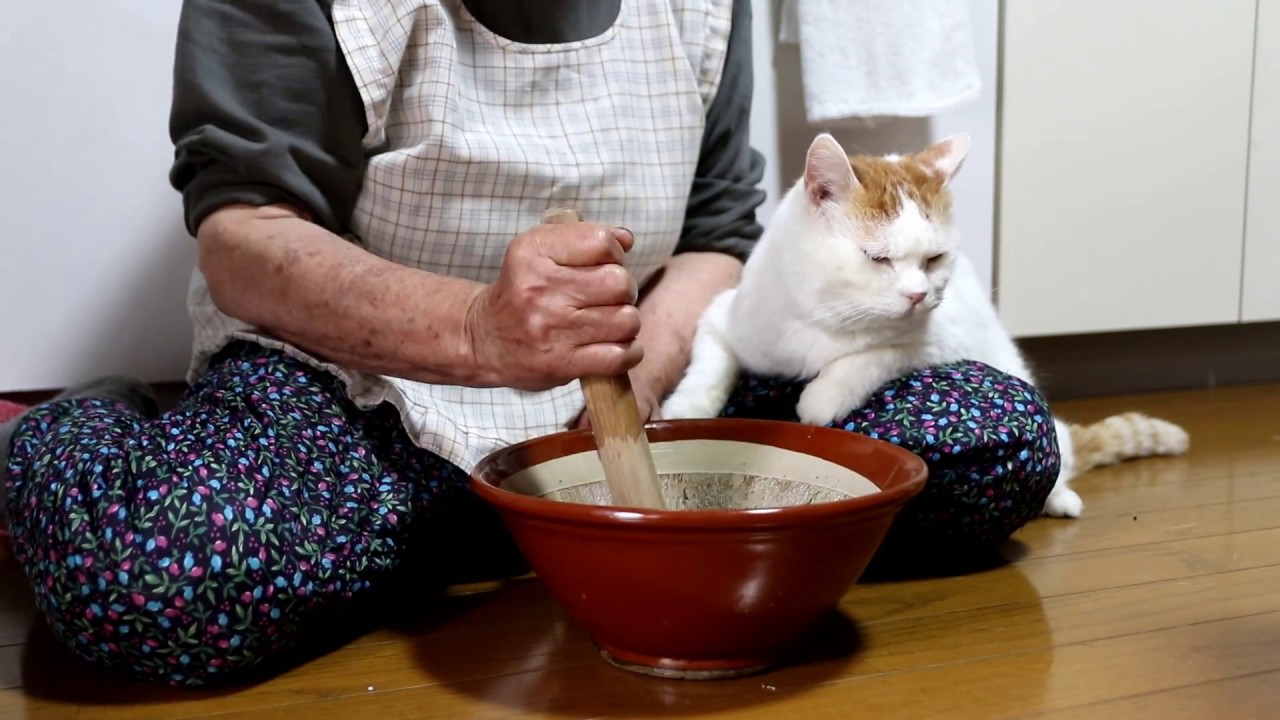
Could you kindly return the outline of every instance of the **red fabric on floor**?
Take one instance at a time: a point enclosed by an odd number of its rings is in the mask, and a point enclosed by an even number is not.
[[[0,400],[0,423],[5,422],[23,412],[27,407],[10,401]],[[0,540],[5,540],[10,536],[4,520],[1,516],[0,519]]]
[[[0,424],[16,416],[27,409],[27,406],[12,402],[0,399]]]

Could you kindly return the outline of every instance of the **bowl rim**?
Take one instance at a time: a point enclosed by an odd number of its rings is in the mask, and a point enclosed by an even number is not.
[[[469,484],[484,500],[504,511],[569,523],[661,529],[755,529],[832,521],[852,516],[863,517],[878,510],[893,512],[923,490],[929,475],[927,463],[918,455],[895,444],[862,433],[838,428],[808,425],[793,421],[737,418],[658,420],[644,424],[650,443],[687,440],[745,441],[810,454],[859,473],[853,464],[869,444],[897,458],[907,476],[894,486],[873,494],[816,504],[754,509],[678,510],[572,503],[525,495],[501,488],[501,480],[525,468],[571,454],[594,450],[596,446],[591,430],[567,430],[533,438],[501,448],[484,457],[469,474]],[[796,446],[824,435],[839,449],[839,441],[854,436],[864,448],[814,454]],[[533,450],[541,450],[530,461],[519,461]],[[793,439],[792,443],[780,442],[785,436]]]

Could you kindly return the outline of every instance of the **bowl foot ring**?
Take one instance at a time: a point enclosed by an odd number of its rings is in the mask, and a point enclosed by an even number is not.
[[[622,659],[601,648],[597,647],[600,654],[610,664],[627,671],[658,678],[684,680],[720,680],[740,678],[762,673],[773,666],[768,663],[712,669],[669,667],[653,664],[645,664]]]

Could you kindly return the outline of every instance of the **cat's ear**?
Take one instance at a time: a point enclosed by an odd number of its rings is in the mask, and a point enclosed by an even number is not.
[[[822,133],[813,140],[807,152],[804,176],[804,184],[807,195],[812,205],[819,206],[834,197],[845,196],[858,188],[859,184],[853,171],[849,158],[842,147],[830,134]]]
[[[919,155],[919,161],[932,171],[943,176],[947,183],[956,175],[967,156],[971,146],[970,134],[961,132],[951,136],[929,147]]]

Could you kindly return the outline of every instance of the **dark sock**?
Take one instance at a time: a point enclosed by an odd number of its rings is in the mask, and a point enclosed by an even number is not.
[[[93,380],[67,389],[48,402],[77,398],[98,398],[115,400],[126,405],[144,417],[153,418],[158,415],[158,404],[154,394],[143,382],[123,376],[111,376]],[[0,522],[5,518],[7,500],[7,472],[12,436],[20,423],[31,410],[25,412],[0,425]]]

